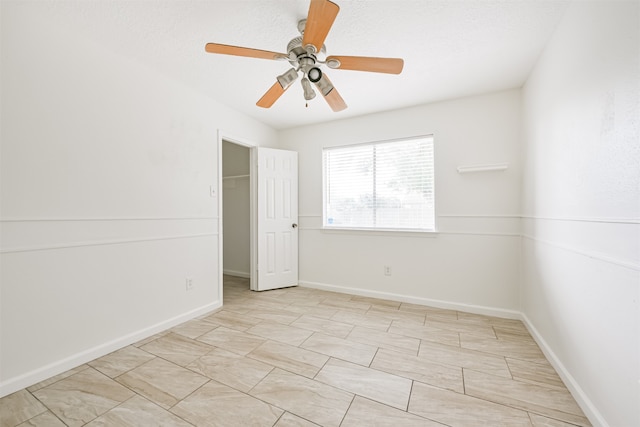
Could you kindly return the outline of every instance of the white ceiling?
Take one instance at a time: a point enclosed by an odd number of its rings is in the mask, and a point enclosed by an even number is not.
[[[301,86],[297,82],[268,110],[260,108],[254,104],[275,81],[275,77],[290,68],[289,63],[205,53],[204,46],[208,41],[280,52],[285,52],[288,41],[299,34],[296,29],[297,21],[307,16],[309,0],[142,0],[62,1],[46,2],[50,13],[74,31],[78,31],[109,49],[140,61],[214,99],[277,129],[282,129],[487,92],[521,87],[561,18],[568,2],[563,0],[461,0],[334,0],[340,7],[340,12],[325,42],[328,54],[391,57],[403,57],[406,65],[401,75],[392,75],[341,70],[327,70],[328,75],[348,105],[348,110],[333,113],[321,96],[317,96],[306,109]]]

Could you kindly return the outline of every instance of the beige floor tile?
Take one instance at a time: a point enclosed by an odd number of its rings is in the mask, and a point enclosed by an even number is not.
[[[353,398],[353,394],[340,390],[328,385],[291,373],[276,368],[259,384],[251,390],[250,394],[266,402],[284,409],[293,414],[325,427],[337,427],[341,422]]]
[[[249,357],[261,361],[265,363],[312,379],[330,358],[328,356],[304,349],[286,344],[273,341],[267,341],[247,355]]]
[[[547,362],[541,363],[537,363],[508,358],[506,360],[512,375],[514,379],[535,384],[551,387],[566,389],[564,384],[552,366]]]
[[[109,377],[114,378],[155,358],[155,356],[134,346],[129,346],[88,363],[91,366]]]
[[[321,332],[329,335],[333,335],[344,339],[351,331],[355,325],[335,321],[311,315],[302,315],[290,325],[292,326],[316,332]]]
[[[284,310],[289,303],[275,299],[269,299],[264,297],[262,293],[258,296],[254,296],[251,298],[247,299],[243,306],[246,308],[248,308],[252,311],[248,314],[251,315],[254,311],[261,310]]]
[[[85,426],[90,427],[141,427],[152,426],[175,427],[192,427],[190,424],[171,413],[142,397],[136,395],[119,406],[109,411]]]
[[[412,381],[406,378],[336,359],[330,359],[315,377],[316,380],[367,398],[402,410],[406,410],[412,385]]]
[[[251,311],[251,308],[247,307],[246,298],[237,298],[225,295],[224,298],[224,312],[236,314],[242,316],[248,316]],[[206,315],[201,318],[203,320],[210,321],[213,323],[212,319],[208,319],[210,315]],[[228,324],[224,326],[229,326]]]
[[[66,427],[66,425],[55,415],[52,412],[48,411],[32,418],[25,422],[18,425],[18,427]],[[5,425],[0,422],[0,425],[4,427]]]
[[[378,331],[373,329],[369,329],[364,327],[356,326],[351,332],[346,339],[349,340],[377,347],[384,348],[413,355],[417,355],[420,344],[420,340],[416,338],[385,332]]]
[[[473,350],[426,341],[422,341],[418,355],[423,358],[429,361],[442,364],[464,368],[472,369],[505,377],[511,379],[511,374],[504,358],[494,355]]]
[[[350,301],[354,295],[346,293],[337,292],[322,290],[315,290],[316,295],[320,296],[324,299],[322,300]]]
[[[209,321],[227,328],[241,331],[245,331],[255,325],[262,321],[247,314],[242,314],[224,309],[206,317],[204,320]],[[225,307],[226,309],[226,302]]]
[[[492,325],[478,324],[455,320],[450,320],[450,321],[438,318],[434,319],[427,316],[424,326],[428,326],[441,329],[448,330],[460,333],[465,333],[478,336],[492,338],[496,338],[495,332]]]
[[[469,370],[463,370],[466,394],[490,401],[536,413],[552,418],[579,425],[589,425],[588,421],[568,391],[555,388],[545,387]]]
[[[250,312],[251,316],[257,318],[270,321],[284,324],[288,325],[295,321],[300,317],[300,313],[291,312],[286,310],[286,308],[279,309],[257,309]]]
[[[356,342],[320,333],[315,333],[305,341],[300,347],[309,350],[329,356],[366,366],[370,364],[377,351],[377,347]]]
[[[272,366],[220,348],[214,348],[211,352],[201,357],[187,366],[190,369],[226,385],[246,393],[268,374],[274,368]]]
[[[444,309],[439,309],[435,308],[437,309],[432,309],[427,312],[426,317],[426,321],[456,321],[458,318],[458,312],[454,310]]]
[[[370,317],[375,317],[380,319],[384,319],[394,321],[400,321],[409,322],[421,325],[423,325],[425,320],[425,316],[423,315],[407,312],[385,307],[377,306],[372,306],[372,308],[367,311],[366,315]]]
[[[270,405],[264,402],[219,383],[211,381],[171,409],[172,412],[198,427],[259,426],[272,426],[283,413],[282,409]]]
[[[363,313],[356,313],[342,310],[338,310],[331,320],[354,325],[383,331],[387,331],[392,321],[391,319],[385,319],[377,317],[374,315],[367,315]]]
[[[259,337],[245,332],[238,331],[224,327],[220,327],[198,338],[199,341],[237,353],[242,355],[246,355],[263,343],[264,343],[265,339]]]
[[[289,311],[312,316],[325,319],[330,319],[339,311],[334,308],[313,306],[299,305],[290,305],[286,307],[288,311]]]
[[[372,368],[439,387],[462,393],[464,392],[463,384],[462,369],[435,363],[428,362],[423,358],[396,352],[389,350],[379,349],[370,366]]]
[[[398,308],[398,310],[412,313],[421,314],[425,316],[429,313],[438,312],[451,312],[455,315],[456,312],[452,310],[446,310],[441,308],[431,307],[425,305],[419,304],[414,304],[407,302],[402,302]]]
[[[269,300],[280,304],[284,304],[291,305],[291,304],[304,306],[311,307],[317,305],[324,300],[324,297],[307,293],[305,292],[300,292],[300,288],[290,288],[289,291],[284,294],[276,295],[272,297],[268,296]],[[262,292],[261,296],[264,294]]]
[[[212,347],[200,341],[191,339],[179,334],[174,333],[170,333],[139,348],[140,349],[182,366],[187,365],[203,355],[211,351]]]
[[[97,417],[130,398],[134,395],[132,391],[97,371],[89,368],[50,385],[35,392],[34,395],[68,426],[81,426]]]
[[[88,366],[90,365],[84,364],[69,370],[58,375],[54,376],[27,388],[28,391],[33,392],[52,384],[62,379],[66,378],[79,372],[90,367]]]
[[[546,358],[538,346],[532,342],[525,342],[517,340],[511,340],[487,338],[460,333],[460,343],[461,347],[493,354],[510,358],[529,361],[539,363],[546,363]]]
[[[196,320],[192,320],[177,326],[171,329],[171,332],[182,335],[189,338],[194,339],[214,329],[220,325],[203,319],[198,319]]]
[[[396,301],[388,300],[369,297],[363,296],[353,296],[350,301],[367,303],[374,307],[381,307],[390,308],[398,310],[402,302]]]
[[[575,427],[575,424],[571,424],[561,421],[545,417],[537,414],[529,413],[530,418],[533,425],[533,427]]]
[[[313,334],[313,332],[305,329],[298,328],[269,321],[265,321],[247,330],[248,333],[272,340],[292,345],[297,346],[304,342],[309,337]]]
[[[47,411],[47,408],[35,398],[32,394],[25,390],[21,390],[0,399],[0,426],[14,426],[32,418]]]
[[[349,297],[349,299],[330,297],[322,301],[318,306],[336,308],[343,311],[348,311],[363,314],[371,308],[371,304],[363,302],[352,301]]]
[[[140,347],[157,339],[171,332],[169,331],[171,330],[166,330],[161,332],[141,340],[133,344],[132,345],[136,347]]]
[[[522,329],[508,327],[498,326],[492,326],[495,332],[498,339],[512,340],[516,340],[531,343],[535,343],[535,341],[523,324]]]
[[[120,383],[125,385],[139,394],[166,409],[170,408],[182,399],[207,382],[209,379],[201,375],[159,358],[157,358],[124,374],[116,379]]]
[[[394,320],[388,330],[389,333],[401,335],[454,346],[459,346],[460,344],[459,334],[457,332],[426,326],[412,322]]]
[[[409,405],[409,412],[444,424],[451,427],[476,427],[480,426],[503,427],[530,427],[531,423],[526,412],[451,391],[441,389],[420,383],[414,382]]]
[[[519,320],[515,319],[510,319],[498,317],[479,314],[463,312],[458,312],[458,320],[462,322],[467,322],[472,323],[489,325],[494,326],[500,326],[509,328],[522,329],[526,330],[523,323]]]
[[[316,427],[319,425],[287,412],[285,412],[275,425],[274,427]]]
[[[340,427],[384,426],[391,427],[443,427],[443,425],[416,415],[358,396],[356,396],[347,413]]]

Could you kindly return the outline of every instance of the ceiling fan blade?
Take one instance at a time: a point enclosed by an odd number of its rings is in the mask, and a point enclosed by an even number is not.
[[[231,55],[264,59],[275,60],[286,59],[288,55],[281,53],[250,48],[214,43],[207,43],[205,47],[206,52],[220,54]]]
[[[404,63],[403,59],[399,58],[359,57],[361,56],[330,56],[326,58],[327,65],[331,68],[338,69],[362,71],[395,74],[399,74],[402,72]]]
[[[345,102],[338,92],[329,79],[326,74],[323,73],[318,81],[314,83],[327,102],[334,112],[338,112],[348,108]]]
[[[256,104],[258,106],[264,108],[270,108],[275,102],[293,83],[298,77],[298,73],[295,68],[291,68],[281,75],[277,76],[276,82],[263,96]]]
[[[303,36],[302,46],[314,45],[316,53],[320,51],[328,34],[339,11],[339,6],[328,0],[311,0]]]
[[[263,108],[270,108],[288,88],[288,86],[284,89],[281,85],[277,80],[266,93],[257,101],[256,105]]]
[[[329,94],[324,97],[327,102],[334,112],[338,112],[343,110],[347,108],[347,106],[345,102],[336,89],[334,88]]]

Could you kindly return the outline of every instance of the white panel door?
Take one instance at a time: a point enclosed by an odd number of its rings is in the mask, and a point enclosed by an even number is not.
[[[257,241],[257,266],[258,272],[255,290],[262,291],[272,289],[294,286],[298,285],[298,177],[297,156],[296,152],[259,147],[255,149],[257,160]]]

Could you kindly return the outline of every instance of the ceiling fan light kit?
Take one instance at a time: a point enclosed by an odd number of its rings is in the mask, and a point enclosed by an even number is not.
[[[392,74],[400,74],[403,68],[404,62],[401,58],[386,58],[351,56],[331,56],[321,59],[326,53],[324,42],[339,11],[339,6],[329,0],[311,0],[307,18],[299,21],[297,28],[301,35],[292,39],[288,44],[286,54],[236,46],[213,43],[207,43],[204,50],[209,53],[231,55],[272,60],[287,60],[293,67],[276,78],[276,82],[260,99],[255,105],[265,108],[270,108],[298,77],[298,73],[302,73],[301,83],[303,88],[304,99],[308,101],[314,98],[316,94],[310,83],[314,84],[333,111],[338,112],[348,107],[327,76],[320,67],[324,65],[332,69],[341,69]]]

